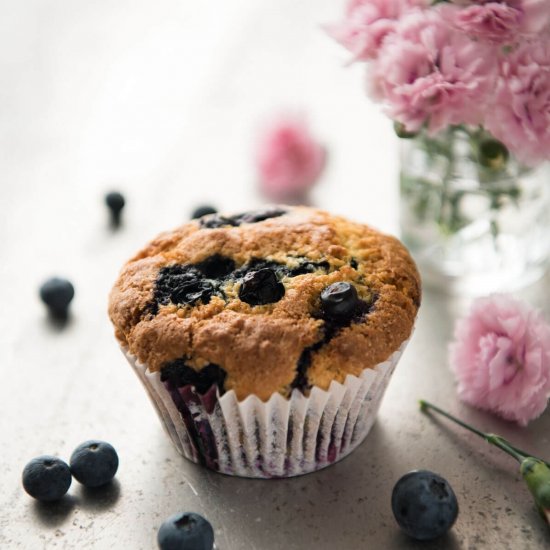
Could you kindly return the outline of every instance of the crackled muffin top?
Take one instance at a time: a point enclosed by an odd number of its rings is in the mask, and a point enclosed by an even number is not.
[[[161,378],[177,387],[192,383],[201,394],[216,384],[222,393],[233,389],[240,400],[253,393],[265,401],[276,391],[287,397],[295,387],[306,394],[313,385],[327,390],[332,380],[343,382],[347,374],[357,375],[385,360],[409,337],[420,302],[420,279],[414,263],[401,242],[365,226],[309,207],[274,207],[232,216],[208,215],[157,237],[125,265],[110,294],[109,313],[119,342],[151,371],[161,371]]]

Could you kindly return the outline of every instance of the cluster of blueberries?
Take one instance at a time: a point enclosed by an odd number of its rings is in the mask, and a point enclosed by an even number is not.
[[[174,264],[161,269],[155,286],[154,302],[149,310],[155,315],[159,306],[171,303],[181,305],[193,305],[199,301],[207,304],[214,295],[225,298],[222,287],[228,281],[240,280],[239,299],[252,306],[263,305],[278,302],[286,293],[280,279],[285,276],[294,277],[320,269],[329,270],[328,262],[314,262],[304,258],[296,258],[298,265],[294,267],[261,258],[253,258],[244,265],[238,268],[232,259],[219,254],[215,254],[196,264]]]
[[[70,458],[70,465],[57,457],[49,455],[44,455],[34,458],[25,466],[22,476],[23,487],[30,496],[42,502],[50,502],[58,500],[66,494],[70,487],[73,477],[84,486],[90,488],[97,488],[111,482],[117,471],[119,463],[118,455],[112,445],[106,442],[98,440],[89,440],[79,445],[73,452]]]
[[[237,269],[232,259],[218,255],[214,255],[197,264],[173,265],[162,269],[156,283],[153,302],[149,308],[149,313],[156,314],[160,305],[173,304],[193,304],[199,301],[207,304],[213,295],[225,298],[222,287],[225,281],[232,279],[241,281],[238,294],[240,300],[253,306],[278,302],[284,295],[285,289],[280,280],[283,276],[295,276],[321,269],[329,270],[329,265],[325,262],[312,262],[306,259],[300,259],[296,267],[256,258]],[[298,362],[297,374],[290,387],[303,391],[310,387],[307,376],[311,354],[332,339],[340,329],[359,319],[370,310],[372,303],[367,303],[360,299],[355,287],[347,282],[337,282],[325,287],[320,296],[320,311],[314,314],[324,320],[323,336],[316,344],[304,350]],[[225,371],[218,365],[210,364],[198,371],[186,365],[183,357],[167,364],[161,370],[161,381],[169,380],[172,387],[181,387],[185,385],[193,385],[198,393],[204,394],[214,385],[218,386],[220,394],[224,393]]]
[[[42,502],[54,502],[62,498],[69,490],[73,477],[87,488],[103,487],[112,481],[118,469],[119,461],[117,453],[113,446],[104,441],[90,440],[81,444],[73,451],[68,464],[56,456],[44,455],[32,459],[25,467],[22,474],[23,487],[30,496]],[[179,513],[170,517],[161,525],[157,536],[159,548],[165,550],[189,549],[194,550],[212,550],[214,542],[214,534],[211,524],[203,517],[194,513]]]

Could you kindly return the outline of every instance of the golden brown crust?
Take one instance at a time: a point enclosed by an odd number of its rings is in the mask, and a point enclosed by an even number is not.
[[[240,400],[253,393],[265,400],[274,392],[289,394],[299,363],[308,356],[307,378],[310,384],[326,389],[332,380],[343,382],[347,374],[357,375],[389,357],[410,335],[420,302],[420,280],[415,264],[401,242],[367,227],[310,207],[288,208],[288,214],[255,223],[245,223],[237,227],[201,228],[199,221],[193,221],[171,232],[164,233],[148,245],[125,265],[110,294],[109,311],[118,341],[152,371],[160,370],[170,361],[185,357],[185,363],[198,370],[209,362],[220,366],[227,372],[225,390],[234,390]],[[196,264],[216,254],[233,259],[238,268],[256,257],[292,266],[301,258],[318,262],[328,262],[330,268],[281,279],[286,291],[282,299],[272,304],[252,306],[240,300],[238,294],[240,280],[226,280],[223,297],[213,296],[208,303],[182,306],[169,303],[152,310],[154,288],[161,268],[175,264]],[[337,280],[354,284],[360,298],[373,303],[371,311],[359,321],[339,329],[328,340],[319,315],[321,290]]]

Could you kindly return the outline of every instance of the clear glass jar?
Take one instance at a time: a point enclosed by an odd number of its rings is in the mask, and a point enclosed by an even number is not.
[[[547,163],[534,168],[527,168],[516,161],[502,144],[483,131],[454,126],[433,138],[422,133],[401,141],[400,201],[400,218],[402,237],[417,261],[425,282],[448,291],[477,295],[517,289],[538,279],[545,271],[550,251],[550,171]]]

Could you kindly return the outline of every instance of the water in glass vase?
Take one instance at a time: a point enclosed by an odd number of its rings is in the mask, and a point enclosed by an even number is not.
[[[451,292],[466,293],[472,295],[517,289],[536,280],[544,273],[550,252],[550,171],[548,165],[529,168],[521,165],[511,156],[502,144],[483,131],[454,126],[433,138],[423,133],[408,139],[402,139],[400,183],[400,214],[402,237],[418,263],[425,282]]]

